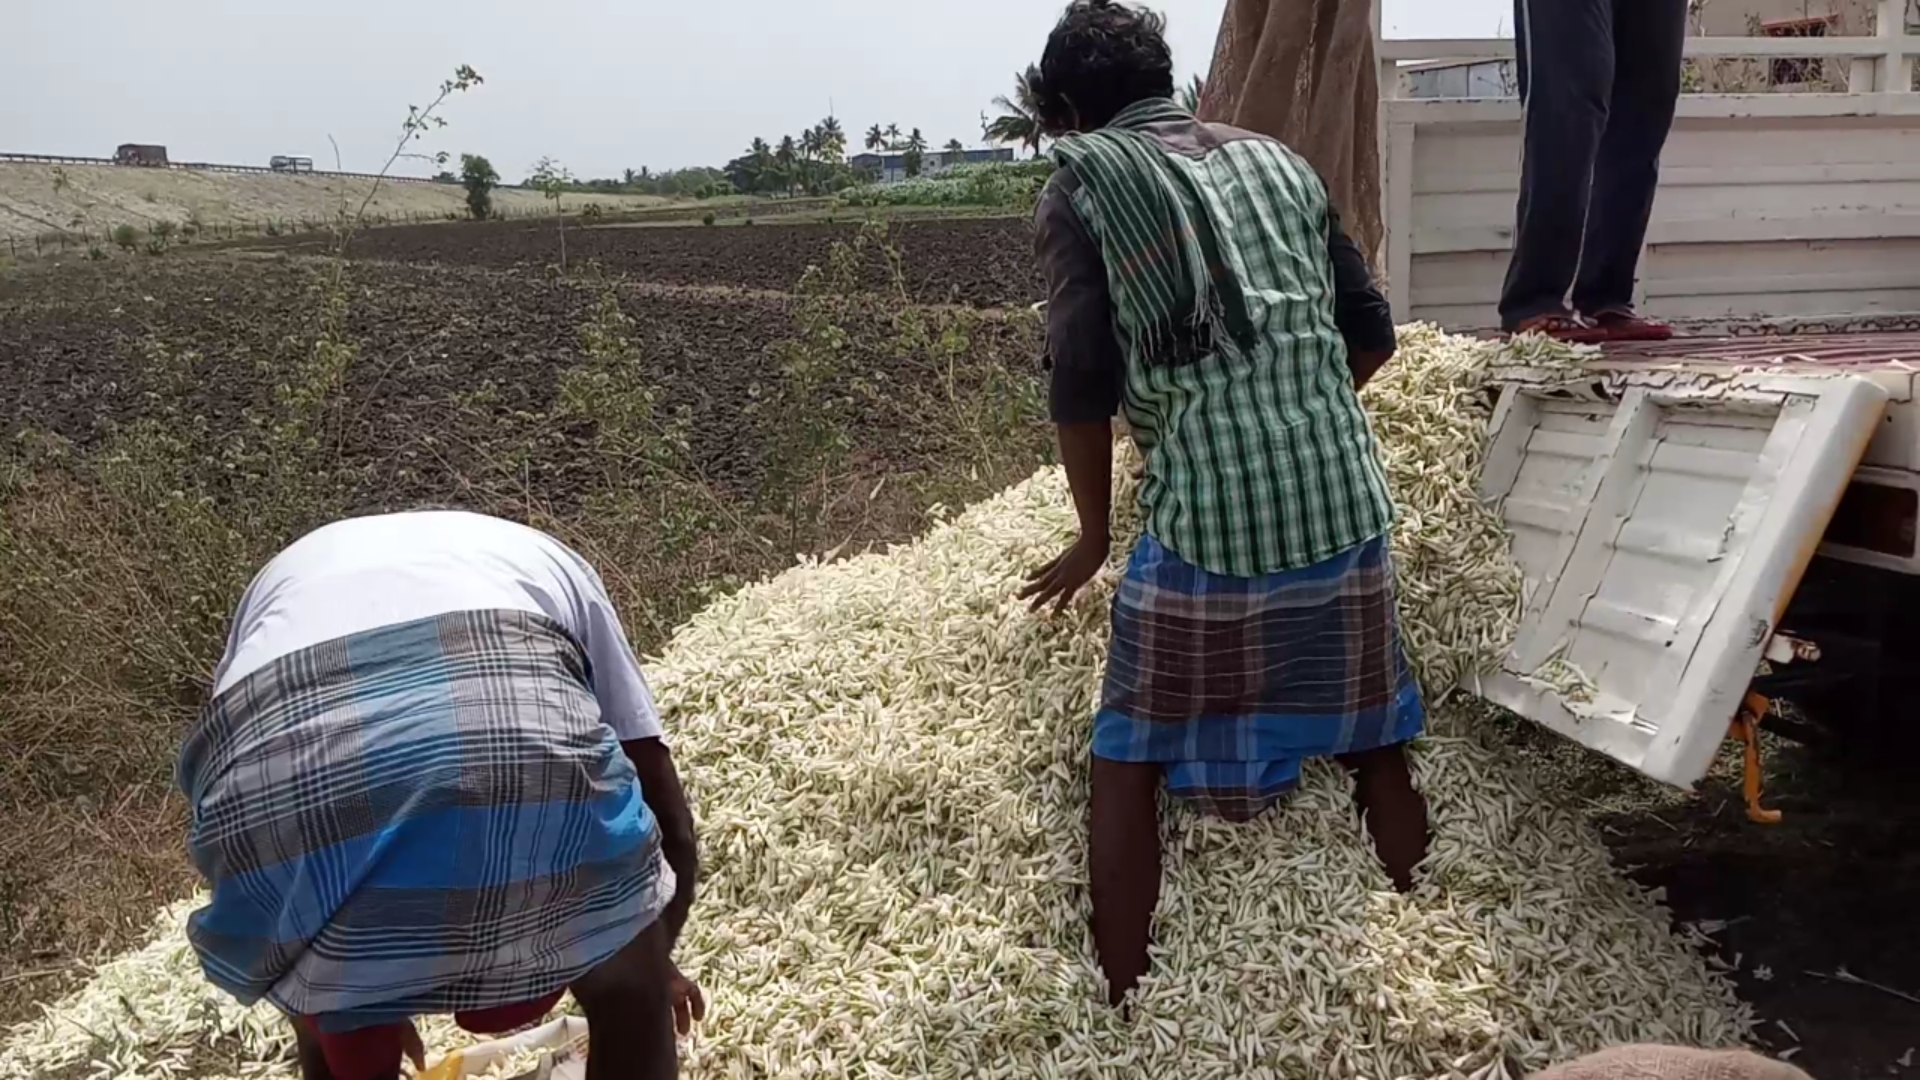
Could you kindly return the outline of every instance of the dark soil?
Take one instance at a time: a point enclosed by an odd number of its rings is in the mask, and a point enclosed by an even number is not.
[[[351,510],[370,511],[443,496],[512,452],[527,486],[562,506],[585,485],[578,431],[535,433],[525,425],[553,406],[560,373],[581,359],[580,331],[603,287],[614,289],[662,393],[662,407],[688,418],[693,455],[707,477],[738,495],[752,490],[764,472],[766,431],[747,404],[772,384],[776,345],[794,334],[787,295],[653,287],[619,279],[598,283],[528,271],[371,262],[354,265],[347,331],[363,357],[345,388],[347,425],[338,447],[349,467],[365,466],[365,483]],[[245,426],[249,412],[270,408],[284,357],[311,329],[317,269],[305,259],[253,257],[130,263],[127,268],[79,267],[19,284],[0,324],[0,355],[7,358],[10,392],[0,400],[0,437],[31,429],[52,432],[88,450],[163,402],[168,390],[157,382],[154,350],[195,355],[196,378],[174,404],[209,421],[218,436]],[[895,349],[886,309],[877,308],[849,327],[854,369],[863,385],[860,442],[899,468],[925,466],[924,447],[941,432],[902,430],[922,416],[886,405],[930,388],[938,373]],[[1017,316],[977,321],[970,357],[1038,373],[1032,321]]]
[[[564,235],[569,265],[599,264],[606,272],[656,284],[723,286],[755,290],[789,290],[810,265],[824,265],[833,242],[849,240],[861,226],[853,214],[839,223],[665,226],[608,224],[584,227],[569,221]],[[1030,224],[1022,217],[897,222],[890,226],[891,241],[901,252],[909,295],[921,302],[967,304],[980,307],[1026,305],[1042,299],[1043,287],[1031,254]],[[561,235],[551,220],[390,227],[366,231],[352,240],[356,258],[454,266],[541,269],[558,264]],[[327,238],[316,234],[267,242],[269,246],[316,254],[325,250]],[[889,284],[877,267],[865,280],[876,289]]]
[[[1644,885],[1664,889],[1677,921],[1720,921],[1721,957],[1739,963],[1732,976],[1763,1022],[1758,1036],[1777,1054],[1799,1049],[1790,1059],[1821,1080],[1862,1080],[1920,1073],[1920,1003],[1841,979],[1846,973],[1920,999],[1920,934],[1913,927],[1920,909],[1920,770],[1897,771],[1823,758],[1807,749],[1786,744],[1775,750],[1764,802],[1785,815],[1777,826],[1749,822],[1738,790],[1728,781],[1709,786],[1699,799],[1664,815],[1606,815],[1599,822],[1617,861]],[[1905,1055],[1913,1068],[1896,1064]]]
[[[1695,796],[1667,788],[1519,719],[1492,721],[1544,785],[1583,804],[1621,870],[1648,888],[1661,890],[1677,924],[1697,924],[1718,943],[1717,956],[1757,1015],[1761,1044],[1823,1080],[1920,1076],[1920,1003],[1842,980],[1842,971],[1906,995],[1920,996],[1920,936],[1911,925],[1920,905],[1920,763],[1910,756],[1874,757],[1803,745],[1769,734],[1764,739],[1763,805],[1784,813],[1778,825],[1755,824],[1746,817],[1739,753],[1729,743]],[[1897,1064],[1912,1049],[1914,1066]]]

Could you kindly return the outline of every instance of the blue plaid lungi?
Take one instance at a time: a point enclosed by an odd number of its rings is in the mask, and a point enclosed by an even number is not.
[[[1141,537],[1113,601],[1111,646],[1092,747],[1095,756],[1116,761],[1164,763],[1169,793],[1196,801],[1204,811],[1243,821],[1270,807],[1297,784],[1305,758],[1352,753],[1405,742],[1422,732],[1423,702],[1399,641],[1392,569],[1386,537],[1375,538],[1312,566],[1251,578],[1214,574],[1186,562],[1149,535]]]
[[[635,773],[598,711],[584,652],[555,622],[528,612],[473,610],[353,634],[285,656],[241,679],[209,704],[183,745],[177,777],[191,804],[190,854],[211,887],[210,902],[190,916],[188,934],[208,979],[248,1005],[265,998],[289,1013],[313,1018],[322,1031],[347,1031],[415,1016],[523,1003],[557,991],[620,950],[663,910],[675,887]]]

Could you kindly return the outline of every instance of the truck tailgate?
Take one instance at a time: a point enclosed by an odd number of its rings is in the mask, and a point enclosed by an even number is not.
[[[1678,370],[1601,377],[1574,387],[1517,381],[1502,389],[1482,477],[1482,493],[1499,507],[1524,578],[1524,608],[1517,635],[1500,671],[1479,677],[1469,689],[1661,781],[1688,788],[1706,773],[1768,641],[1878,423],[1888,396],[1884,388],[1856,376],[1696,376]]]

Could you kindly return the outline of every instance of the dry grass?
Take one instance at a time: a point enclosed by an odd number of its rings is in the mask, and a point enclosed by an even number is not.
[[[16,1015],[85,974],[84,963],[108,955],[147,920],[156,896],[171,895],[187,885],[191,874],[177,847],[185,813],[166,780],[171,740],[191,713],[194,663],[182,664],[183,636],[170,629],[180,575],[169,571],[162,550],[140,547],[141,523],[115,520],[117,497],[83,489],[52,472],[35,477],[10,469],[5,483],[6,521],[0,528],[0,559],[15,569],[29,565],[55,572],[10,580],[16,592],[0,608],[0,693],[0,740],[10,749],[0,769],[0,943],[0,1015]]]
[[[245,226],[256,231],[269,221],[291,224],[331,220],[345,198],[357,207],[372,181],[334,177],[220,173],[87,165],[59,165],[65,184],[57,184],[54,165],[0,163],[0,238],[22,239],[65,232],[89,233],[96,241],[115,226],[128,223],[143,233],[153,223]],[[367,211],[373,220],[412,221],[465,215],[464,190],[454,185],[385,182]],[[594,203],[609,211],[664,205],[668,201],[651,195],[567,195],[562,207],[572,213]],[[551,206],[537,191],[502,188],[494,192],[494,205],[504,215],[539,214]]]

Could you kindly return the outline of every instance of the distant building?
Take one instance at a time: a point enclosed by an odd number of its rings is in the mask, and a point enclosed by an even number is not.
[[[921,172],[923,176],[933,175],[960,164],[972,165],[1015,160],[1014,149],[998,148],[965,150],[958,154],[930,149],[923,154]],[[892,152],[884,153],[868,153],[857,154],[848,160],[855,172],[871,177],[878,183],[896,183],[906,179],[905,154]]]
[[[1510,59],[1437,59],[1403,64],[1399,68],[1406,97],[1431,99],[1436,98],[1464,99],[1516,97],[1518,92],[1514,61]]]

